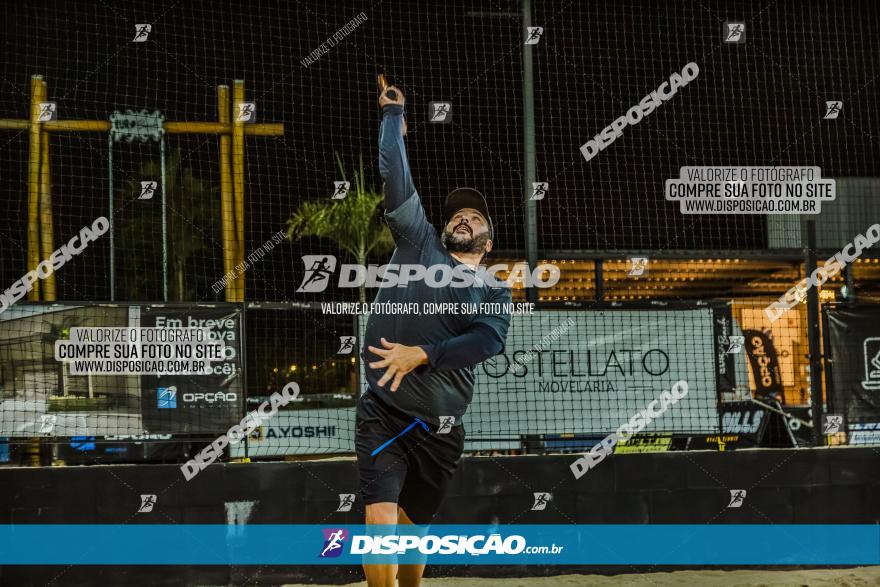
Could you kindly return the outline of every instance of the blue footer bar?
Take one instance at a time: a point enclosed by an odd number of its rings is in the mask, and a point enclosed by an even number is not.
[[[371,526],[355,525],[224,525],[140,524],[136,525],[0,525],[0,565],[72,564],[87,565],[347,565],[426,562],[430,564],[619,565],[880,565],[880,525],[493,525]]]

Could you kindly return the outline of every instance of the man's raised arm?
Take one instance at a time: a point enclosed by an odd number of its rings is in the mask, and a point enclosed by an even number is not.
[[[404,140],[406,125],[404,117],[404,98],[402,92],[392,86],[385,91],[393,89],[397,94],[397,98],[393,101],[383,92],[380,96],[379,102],[383,109],[383,113],[379,136],[379,161],[380,173],[384,181],[386,215],[394,237],[400,245],[400,235],[416,246],[433,232],[433,228],[428,222],[414,185],[409,167]]]

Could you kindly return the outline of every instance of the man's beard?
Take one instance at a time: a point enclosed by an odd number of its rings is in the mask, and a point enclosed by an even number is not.
[[[469,254],[480,254],[485,251],[486,245],[490,238],[488,231],[472,237],[471,234],[466,234],[454,233],[456,226],[451,231],[447,225],[441,236],[441,241],[448,251],[452,253]]]

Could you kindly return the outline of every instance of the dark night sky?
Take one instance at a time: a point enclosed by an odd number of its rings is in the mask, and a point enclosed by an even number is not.
[[[409,149],[414,178],[432,219],[438,222],[441,200],[452,187],[472,184],[491,198],[501,250],[522,250],[522,30],[517,2],[251,2],[4,2],[0,118],[22,118],[26,115],[30,74],[43,73],[62,118],[106,120],[115,109],[160,110],[168,120],[215,120],[215,85],[243,77],[260,122],[283,122],[285,137],[247,139],[247,244],[256,248],[280,228],[301,200],[328,197],[338,174],[332,152],[339,151],[350,168],[362,152],[374,183],[378,185],[374,73],[383,66],[408,94]],[[684,217],[663,198],[663,183],[685,165],[820,165],[825,176],[877,176],[878,168],[880,18],[876,1],[850,2],[833,7],[823,2],[714,2],[710,0],[658,2],[535,2],[534,24],[545,26],[544,37],[534,51],[538,179],[551,181],[549,198],[540,203],[538,237],[541,250],[764,249],[764,219],[759,216]],[[108,187],[106,135],[82,133],[52,139],[56,246],[106,210]],[[0,150],[0,282],[9,284],[25,272],[27,132],[1,131]],[[691,60],[700,65],[700,77],[587,164],[577,148]],[[307,241],[281,247],[252,270],[248,299],[299,300],[300,254],[335,251],[327,242]],[[60,298],[107,299],[107,242],[99,242],[65,268]],[[194,176],[217,185],[217,137],[170,137],[169,148],[180,148]],[[219,234],[204,235],[208,248],[187,267],[204,300],[216,299],[208,286],[223,275]],[[307,69],[299,61],[362,10],[368,20]],[[133,179],[140,159],[158,154],[156,146],[120,145],[115,181]],[[742,46],[720,43],[723,20],[745,19],[748,39]],[[453,102],[453,124],[428,125],[426,113],[431,99]],[[833,123],[821,120],[825,100],[844,100],[843,118]],[[154,23],[149,42],[132,44],[136,23]],[[186,209],[170,212],[180,222],[188,222]],[[134,213],[155,217],[147,204]]]

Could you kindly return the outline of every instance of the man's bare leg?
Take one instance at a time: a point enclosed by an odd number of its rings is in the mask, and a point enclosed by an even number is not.
[[[419,587],[421,584],[421,579],[426,566],[425,564],[410,564],[408,565],[399,565],[397,576],[400,587]],[[402,508],[398,508],[398,523],[402,525],[404,524],[413,525],[413,523]]]
[[[388,502],[379,502],[381,503],[370,504],[366,506],[366,524],[394,525],[398,523],[398,507],[396,503]],[[398,569],[398,564],[374,565],[363,564],[369,587],[395,587],[395,579]]]

